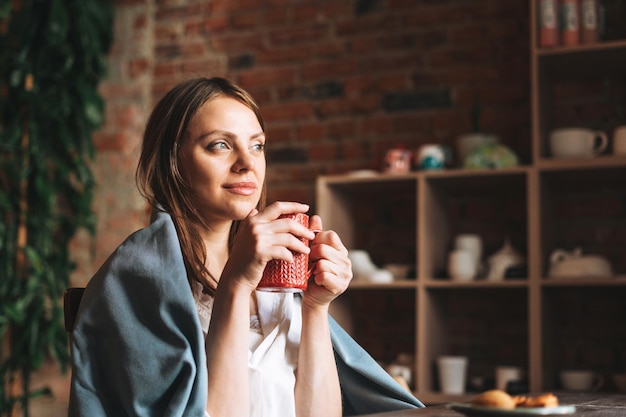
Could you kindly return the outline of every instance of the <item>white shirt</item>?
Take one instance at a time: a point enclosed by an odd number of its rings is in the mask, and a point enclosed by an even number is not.
[[[252,316],[250,320],[250,333],[248,359],[250,417],[262,417],[277,416],[286,417],[295,416],[295,400],[294,395],[295,379],[301,331],[301,310],[300,299],[292,293],[278,293],[257,291],[258,316]],[[195,285],[193,294],[205,338],[207,334],[213,305],[213,297],[203,293],[200,283]]]

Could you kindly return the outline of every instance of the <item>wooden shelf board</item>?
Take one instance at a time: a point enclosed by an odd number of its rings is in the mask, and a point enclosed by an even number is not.
[[[430,288],[503,288],[524,288],[528,286],[528,280],[526,279],[507,280],[495,282],[493,281],[480,280],[464,282],[455,281],[439,279],[429,279],[425,281],[425,287]]]
[[[575,170],[579,170],[601,168],[620,168],[624,169],[626,165],[626,155],[615,156],[613,155],[604,155],[593,158],[543,158],[537,161],[536,166],[541,171]]]
[[[410,280],[396,280],[392,282],[388,283],[377,283],[358,281],[353,280],[349,285],[349,289],[366,289],[364,290],[373,289],[404,289],[402,288],[411,289],[415,289],[417,285],[416,280]]]
[[[588,278],[580,277],[582,278],[550,278],[546,277],[542,279],[541,284],[545,287],[560,287],[583,286],[591,286],[595,287],[602,286],[626,286],[626,275],[619,275],[609,278],[588,277]]]
[[[620,50],[626,50],[626,40],[616,40],[614,41],[601,41],[593,43],[581,44],[573,46],[560,46],[549,48],[536,48],[535,53],[539,56],[551,56],[572,55],[594,53],[598,51],[603,51],[616,52]]]

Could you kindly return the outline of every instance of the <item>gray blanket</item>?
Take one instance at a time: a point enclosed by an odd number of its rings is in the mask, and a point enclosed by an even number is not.
[[[207,370],[203,336],[173,222],[167,213],[158,212],[150,226],[131,235],[110,257],[88,284],[82,299],[72,337],[72,376],[69,411],[69,417],[134,416],[203,417],[207,395]],[[398,384],[329,316],[333,345],[340,378],[345,416],[422,407],[422,403]]]

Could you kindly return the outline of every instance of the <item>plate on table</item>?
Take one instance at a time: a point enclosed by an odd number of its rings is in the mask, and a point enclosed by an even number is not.
[[[451,403],[447,406],[453,410],[464,414],[468,416],[487,417],[493,416],[496,417],[513,417],[536,416],[560,416],[573,414],[576,409],[574,405],[564,405],[553,407],[545,407],[529,408],[521,407],[513,409],[505,409],[490,407],[478,406],[466,403]]]

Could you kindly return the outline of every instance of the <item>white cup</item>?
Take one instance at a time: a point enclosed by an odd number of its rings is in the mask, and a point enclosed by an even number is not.
[[[601,388],[604,382],[604,378],[601,374],[587,370],[565,370],[560,372],[560,381],[563,388],[570,391],[584,392],[595,391]]]
[[[468,361],[467,357],[461,356],[440,356],[437,360],[438,366],[440,387],[442,392],[446,394],[463,394],[465,391],[466,376]]]
[[[469,251],[473,256],[477,263],[480,263],[482,256],[482,252],[483,248],[482,239],[479,235],[475,234],[460,234],[455,237],[454,248],[456,249]]]
[[[616,155],[626,155],[626,125],[622,125],[617,127],[614,131],[613,136],[613,153]]]
[[[457,281],[471,281],[476,277],[478,270],[478,266],[473,253],[468,250],[461,250],[457,249],[449,253],[448,258],[448,273],[452,280]]]
[[[570,157],[591,157],[599,154],[607,148],[608,144],[608,140],[607,136],[604,132],[600,131],[583,128],[561,128],[551,132],[549,137],[550,149],[552,156],[565,158]]]
[[[498,366],[495,370],[495,374],[496,388],[507,392],[507,387],[510,382],[517,382],[522,381],[523,377],[523,371],[521,367],[509,366]]]

